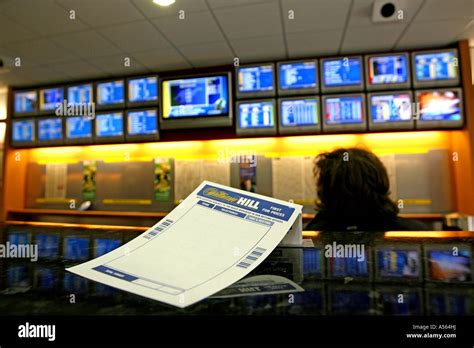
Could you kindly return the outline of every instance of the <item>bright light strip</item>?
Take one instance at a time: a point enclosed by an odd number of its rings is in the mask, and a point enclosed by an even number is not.
[[[160,6],[169,6],[175,3],[175,0],[153,0],[154,3]]]

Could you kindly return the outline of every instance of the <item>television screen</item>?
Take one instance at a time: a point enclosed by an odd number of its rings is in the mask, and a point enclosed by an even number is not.
[[[123,135],[123,116],[122,112],[114,112],[116,113],[96,114],[96,136],[100,138],[103,137],[115,137]]]
[[[421,274],[421,267],[420,252],[416,250],[402,250],[382,249],[377,251],[377,260],[378,276],[381,278],[418,278]]]
[[[127,135],[144,135],[157,134],[158,130],[157,121],[157,110],[155,109],[146,110],[128,111],[127,118]]]
[[[239,126],[241,129],[252,128],[258,128],[275,127],[275,116],[274,103],[271,101],[257,101],[253,102],[249,101],[247,102],[243,102],[238,104]]]
[[[383,312],[380,314],[389,315],[422,315],[422,303],[420,294],[417,292],[405,292],[405,293],[398,291],[381,291],[379,296],[380,306]]]
[[[121,240],[117,239],[95,239],[95,244],[94,257],[98,257],[107,253],[117,248],[122,244]]]
[[[462,122],[462,113],[461,92],[457,89],[450,90],[433,90],[417,91],[417,100],[419,104],[419,116],[418,118],[420,122],[427,121],[453,121]]]
[[[325,98],[325,123],[328,125],[337,125],[344,124],[363,123],[364,119],[364,98],[361,96],[329,96]]]
[[[34,273],[35,273],[36,287],[42,290],[49,290],[54,289],[58,282],[59,278],[58,273],[54,268],[41,266],[37,266]]]
[[[470,250],[466,249],[459,249],[456,253],[450,249],[443,250],[427,250],[428,266],[428,277],[430,280],[441,281],[457,281],[464,282],[472,280],[472,256]]]
[[[111,81],[107,82],[97,83],[96,94],[96,101],[99,106],[104,106],[120,104],[124,103],[124,80],[117,80],[115,81]]]
[[[132,79],[128,80],[128,103],[134,103],[157,102],[158,98],[158,78],[155,76],[151,76],[149,77],[145,77]]]
[[[38,257],[42,259],[56,259],[59,255],[59,236],[55,235],[36,235],[35,237],[38,248]]]
[[[412,102],[410,92],[404,93],[382,94],[375,94],[370,96],[370,106],[371,121],[374,123],[385,123],[409,121],[413,120],[411,106]]]
[[[7,276],[7,287],[12,288],[27,288],[31,286],[31,283],[29,275],[29,268],[24,265],[9,265],[6,270]]]
[[[367,78],[368,85],[378,85],[401,84],[408,82],[409,80],[408,55],[404,54],[395,54],[391,55],[369,56],[367,62],[367,72],[368,80]]]
[[[81,85],[73,86],[68,87],[68,100],[67,98],[68,103],[78,104],[87,103],[91,103],[92,101],[93,88],[92,84],[85,84]]]
[[[368,254],[369,253],[365,252],[364,260],[361,260],[357,257],[331,258],[329,262],[330,274],[333,277],[359,277],[364,278],[369,277],[369,271]]]
[[[229,114],[229,102],[228,75],[219,75],[215,76],[190,78],[175,80],[166,80],[162,82],[162,101],[163,119],[174,119],[186,117],[211,116],[223,116]]]
[[[38,119],[38,140],[44,142],[61,140],[63,135],[62,134],[62,118],[54,117],[55,118]]]
[[[39,92],[40,104],[39,102],[40,107],[40,111],[53,111],[59,106],[57,105],[62,103],[64,98],[64,90],[61,86],[57,88],[41,89]]]
[[[322,274],[322,261],[321,263],[322,258],[321,249],[313,248],[303,248],[303,273],[305,277],[314,276],[318,276]]]
[[[21,114],[26,113],[24,114],[32,113],[36,112],[37,108],[37,91],[33,90],[34,91],[14,92],[14,114]]]
[[[335,86],[338,90],[354,90],[354,88],[346,89],[348,88],[337,88],[338,87],[351,87],[362,88],[363,84],[361,57],[345,57],[343,58],[322,60],[322,71],[323,89],[333,89]]]
[[[318,98],[303,98],[299,99],[280,99],[280,112],[281,126],[286,127],[297,127],[315,125],[319,123],[319,115]]]
[[[330,309],[332,314],[341,315],[365,315],[370,313],[371,309],[371,299],[369,291],[359,290],[337,290],[332,292],[331,293],[330,298],[331,304]]]
[[[433,315],[440,316],[444,315],[457,316],[463,316],[472,314],[474,313],[470,313],[470,302],[474,303],[474,300],[469,294],[456,292],[450,293],[442,292],[436,293],[429,293],[427,303],[428,315]]]
[[[30,244],[30,237],[28,233],[26,232],[10,232],[8,235],[8,242],[13,245],[23,245]]]
[[[67,293],[82,294],[87,292],[88,288],[88,280],[85,278],[74,274],[69,272],[65,272],[64,274],[63,281],[63,290]]]
[[[81,116],[73,116],[65,118],[66,124],[66,138],[71,140],[72,139],[86,139],[92,137],[92,120],[89,118]]]
[[[14,120],[12,123],[12,143],[30,143],[35,141],[35,124],[34,120],[24,120],[18,121]]]
[[[274,64],[261,64],[263,65],[237,67],[237,94],[241,96],[248,96],[252,95],[269,96],[274,95]]]
[[[284,92],[302,90],[306,93],[309,89],[312,92],[317,92],[318,88],[317,65],[317,61],[313,60],[312,61],[290,62],[278,64],[279,88],[280,93],[287,94]]]
[[[84,261],[89,259],[89,251],[90,239],[86,238],[76,237],[64,237],[64,258],[68,260],[75,261]]]
[[[414,53],[414,70],[415,82],[446,81],[457,81],[459,77],[458,74],[458,59],[456,50],[446,50],[448,51],[418,52]]]

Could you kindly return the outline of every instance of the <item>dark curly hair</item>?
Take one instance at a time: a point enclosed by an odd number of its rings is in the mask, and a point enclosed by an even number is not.
[[[318,155],[315,160],[314,174],[316,179],[317,192],[319,200],[316,204],[320,214],[329,218],[336,218],[342,220],[348,219],[381,218],[395,218],[399,212],[397,205],[390,199],[389,180],[386,168],[377,156],[371,152],[357,148],[342,148],[331,152]]]

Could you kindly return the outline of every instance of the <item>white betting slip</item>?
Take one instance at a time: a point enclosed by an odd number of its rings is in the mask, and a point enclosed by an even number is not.
[[[186,307],[210,296],[236,282],[245,276],[260,264],[296,225],[301,232],[301,206],[210,182],[204,181],[177,207],[158,223],[133,240],[107,254],[79,265],[66,269],[73,273],[110,286],[182,308]]]

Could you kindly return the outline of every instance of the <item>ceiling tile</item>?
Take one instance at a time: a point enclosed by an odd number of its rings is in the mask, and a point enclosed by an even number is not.
[[[135,58],[142,64],[151,70],[159,72],[162,71],[184,69],[193,67],[173,48],[170,49],[154,50],[137,53],[134,53],[133,56]]]
[[[30,39],[37,37],[37,35],[33,32],[28,30],[21,25],[18,24],[9,19],[5,15],[0,14],[0,44],[3,44],[13,42],[22,41]]]
[[[343,31],[341,30],[332,30],[330,31],[309,33],[291,33],[286,35],[287,39],[288,53],[290,58],[311,57],[317,57],[327,55],[333,55],[338,53],[339,46]]]
[[[178,48],[185,57],[195,66],[204,66],[223,65],[232,64],[234,57],[231,50],[226,42],[216,42],[214,43],[210,43],[195,45],[181,46]]]
[[[378,25],[376,30],[374,30],[374,26],[370,27],[355,27],[347,29],[341,49],[341,54],[352,53],[361,53],[379,51],[388,51],[393,48],[403,31],[405,26],[398,23],[390,24],[386,23]]]
[[[278,2],[278,0],[207,0],[208,3],[211,8],[235,7],[246,5],[250,5],[267,2]]]
[[[9,49],[13,50],[15,56],[33,61],[39,64],[51,64],[76,59],[77,57],[73,54],[50,41],[45,39],[12,44],[9,45]]]
[[[335,29],[341,29],[344,27],[350,6],[351,0],[320,0],[316,1],[312,0],[282,0],[283,16],[286,32],[290,33],[308,31],[314,32],[319,31],[325,31]],[[293,11],[294,19],[289,19],[289,11]]]
[[[170,16],[151,20],[174,44],[178,46],[190,44],[194,44],[208,42],[216,42],[224,40],[224,38],[219,28],[214,19],[209,12],[194,12],[186,15],[184,19],[180,19],[175,16]]]
[[[456,39],[474,39],[474,20],[471,20],[469,24],[465,29],[465,31]],[[474,67],[472,70],[474,71]]]
[[[146,17],[150,18],[154,18],[168,16],[178,16],[179,11],[185,11],[185,14],[192,12],[209,10],[204,0],[178,0],[175,4],[165,7],[159,6],[155,4],[150,0],[132,0],[136,7],[141,10]]]
[[[111,41],[121,48],[124,52],[136,52],[154,49],[171,47],[170,45],[154,26],[147,21],[139,21],[100,29],[100,32]]]
[[[229,39],[239,39],[265,36],[278,35],[282,33],[282,29],[279,5],[275,2],[270,2],[256,5],[227,8],[213,10],[224,32]]]
[[[130,56],[129,65],[125,65],[124,57],[121,55],[115,55],[111,56],[96,58],[87,62],[110,74],[114,76],[137,74],[144,73],[150,70],[147,68],[136,59]]]
[[[55,64],[53,68],[56,71],[60,72],[69,76],[74,79],[84,79],[103,76],[105,73],[98,68],[82,60],[76,60],[78,61],[67,62],[65,63]]]
[[[52,38],[54,42],[71,51],[83,58],[91,58],[115,54],[119,54],[121,52],[116,47],[94,31],[88,31],[73,33]]]
[[[22,76],[16,72],[6,72],[8,73],[4,73],[0,74],[0,86],[7,85],[7,86],[18,87],[25,86],[32,83],[31,80],[24,76]]]
[[[243,64],[260,60],[271,60],[286,59],[286,55],[283,37],[280,35],[276,36],[272,36],[246,39],[232,40],[231,44],[241,63]]]
[[[62,74],[58,73],[51,69],[47,67],[35,67],[31,68],[23,68],[17,73],[21,76],[27,79],[27,84],[43,84],[52,83],[64,80],[65,76]]]
[[[432,21],[449,19],[462,18],[474,18],[474,0],[429,0],[424,2],[423,6],[417,16],[416,19],[417,22],[422,21]]]

